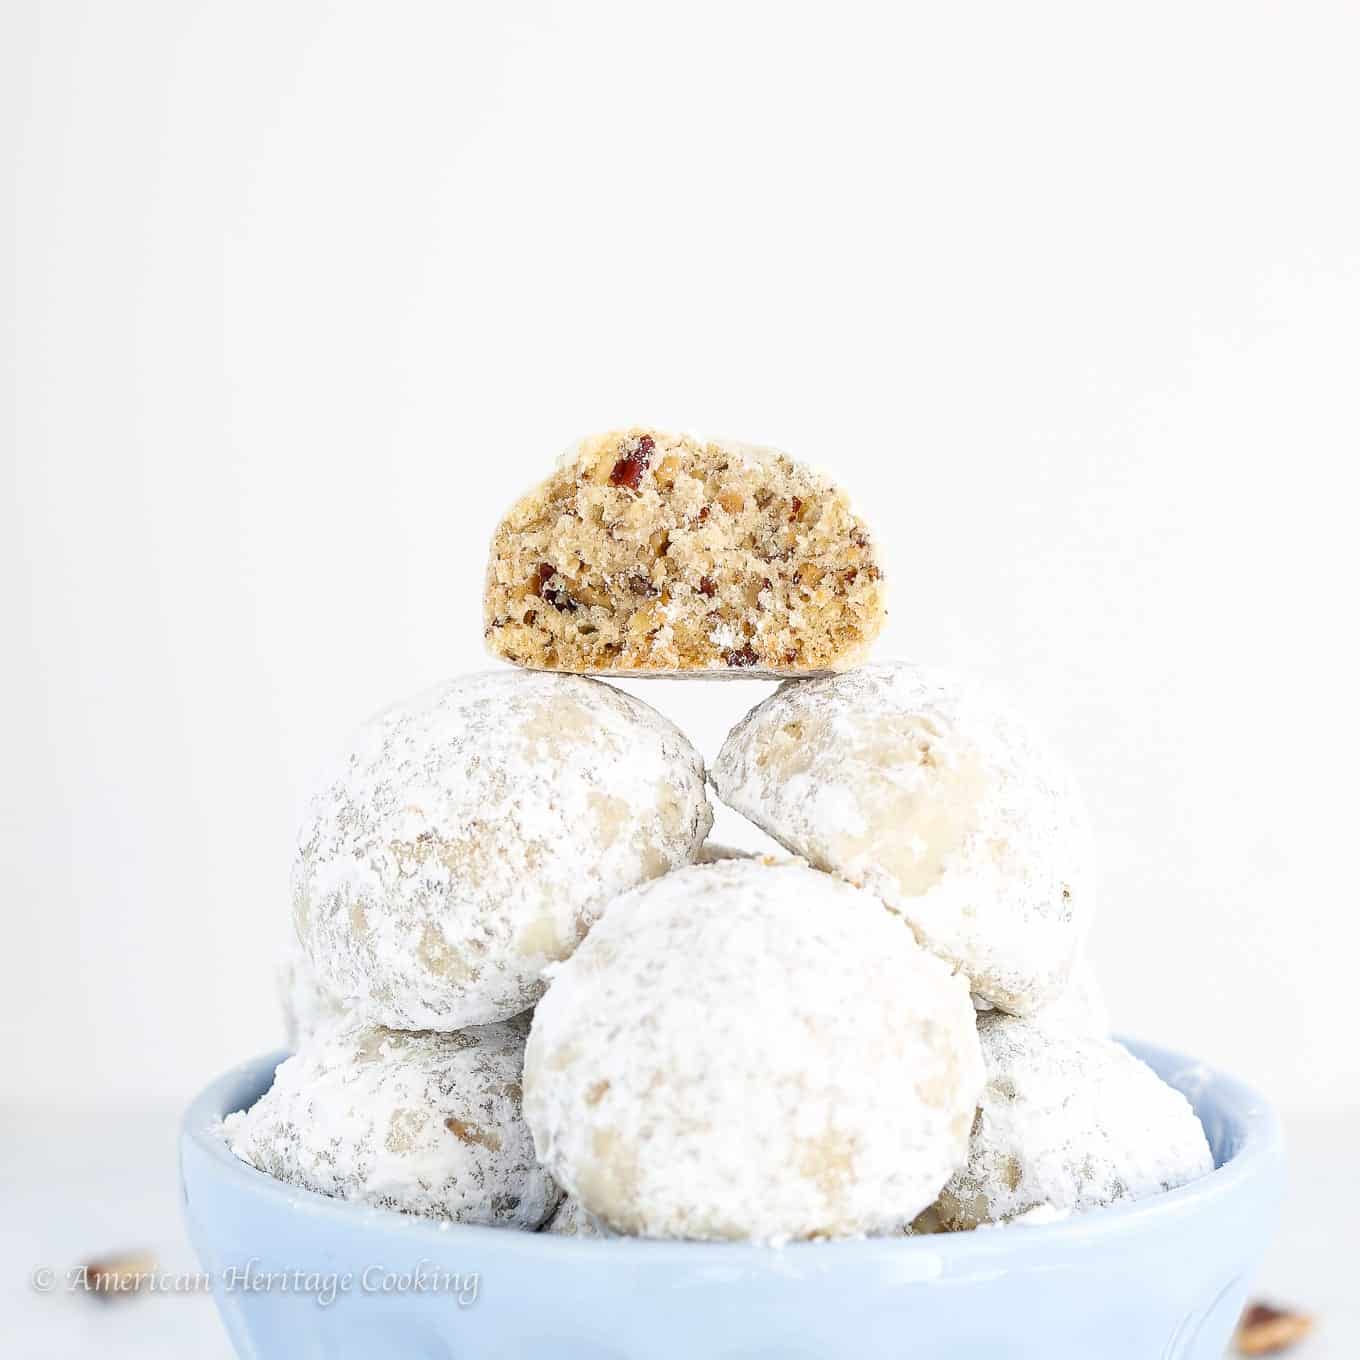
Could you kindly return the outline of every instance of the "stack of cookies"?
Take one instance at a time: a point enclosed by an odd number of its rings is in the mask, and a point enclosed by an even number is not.
[[[286,994],[295,1049],[265,1096],[223,1126],[233,1152],[262,1171],[317,1192],[449,1220],[571,1233],[758,1242],[952,1230],[1076,1212],[1169,1189],[1212,1169],[1204,1133],[1186,1100],[1109,1038],[1097,988],[1080,953],[1093,905],[1088,837],[1078,797],[1043,743],[1001,706],[952,678],[909,664],[863,664],[884,620],[883,570],[872,535],[836,485],[777,451],[635,428],[584,441],[506,515],[494,534],[485,588],[486,643],[514,668],[461,678],[389,709],[362,727],[321,784],[298,836]],[[785,682],[732,729],[711,769],[672,722],[599,677],[779,678]],[[713,848],[708,789],[790,852],[776,859]]]

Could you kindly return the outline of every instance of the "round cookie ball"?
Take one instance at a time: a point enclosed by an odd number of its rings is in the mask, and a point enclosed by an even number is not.
[[[966,1165],[949,1180],[934,1209],[940,1222],[948,1231],[1011,1220],[1036,1210],[1079,1212],[1176,1188],[1213,1170],[1213,1158],[1202,1127],[1187,1099],[1114,1041],[1074,1035],[1000,1013],[980,1018],[978,1028],[988,1074],[971,1137]]]
[[[1060,994],[1082,942],[1091,908],[1089,837],[1081,805],[1066,775],[1024,727],[979,695],[923,668],[899,662],[782,686],[730,732],[711,774],[721,799],[807,861],[872,891],[909,921],[922,944],[968,975],[975,992],[1003,1010],[1027,1015]]]
[[[572,958],[558,968],[534,1017],[525,1065],[525,1110],[540,1158],[567,1192],[614,1232],[651,1237],[772,1241],[898,1230],[929,1204],[963,1157],[983,1072],[967,983],[916,944],[908,930],[870,895],[799,863],[735,859],[681,870],[616,899]]]
[[[701,757],[678,730],[646,704],[601,682],[565,675],[507,671],[463,677],[387,710],[361,728],[339,768],[315,796],[299,836],[293,876],[295,928],[322,985],[369,1021],[403,1029],[454,1029],[506,1019],[531,1007],[543,990],[542,969],[569,955],[611,897],[695,858],[711,825]]]
[[[296,1051],[323,1029],[347,1014],[343,1004],[320,984],[308,959],[290,927],[276,974],[277,989],[284,1021],[286,1044],[291,1051]]]
[[[278,1179],[329,1196],[439,1219],[536,1230],[556,1206],[561,1193],[536,1161],[531,1138],[521,1112],[521,1069],[527,1024],[517,1021],[450,1033],[406,1033],[352,1023],[329,1030],[278,1067],[272,1088],[248,1110],[229,1115],[222,1127],[231,1152],[251,1166]]]

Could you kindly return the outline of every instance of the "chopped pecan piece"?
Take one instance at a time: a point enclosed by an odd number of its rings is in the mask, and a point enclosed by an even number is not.
[[[1239,1322],[1235,1339],[1237,1350],[1243,1355],[1268,1355],[1280,1353],[1292,1347],[1312,1330],[1313,1320],[1307,1315],[1259,1302],[1248,1304]]]
[[[560,589],[550,589],[547,584],[557,572],[550,563],[541,563],[537,569],[535,587],[535,592],[547,603],[562,612],[573,612],[578,608],[578,604],[567,591]]]
[[[81,1269],[80,1275],[84,1288],[102,1300],[115,1300],[137,1294],[145,1285],[158,1268],[156,1257],[147,1250],[133,1250],[86,1263]]]
[[[751,667],[759,664],[759,656],[748,641],[741,649],[731,650],[724,655],[724,662],[731,667]]]
[[[711,577],[705,575],[700,578],[698,585],[699,592],[706,597],[711,598],[716,594],[717,586]]]

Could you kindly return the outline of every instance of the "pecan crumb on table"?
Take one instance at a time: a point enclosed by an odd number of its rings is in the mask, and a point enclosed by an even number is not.
[[[1236,1337],[1237,1350],[1243,1355],[1268,1355],[1281,1353],[1293,1346],[1311,1332],[1314,1320],[1308,1315],[1259,1302],[1253,1302],[1247,1306],[1239,1322]]]
[[[115,1300],[137,1294],[157,1268],[157,1259],[151,1252],[144,1250],[131,1250],[87,1262],[81,1266],[81,1281],[88,1292],[104,1300]]]

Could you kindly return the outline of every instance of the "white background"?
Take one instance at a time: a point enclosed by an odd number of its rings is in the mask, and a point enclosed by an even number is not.
[[[1081,775],[1099,832],[1106,892],[1092,947],[1119,1026],[1240,1070],[1295,1114],[1355,1105],[1360,1070],[1351,1005],[1356,959],[1355,463],[1360,449],[1360,10],[1348,4],[970,6],[102,4],[21,0],[0,17],[0,120],[14,273],[6,271],[3,457],[3,1101],[19,1109],[172,1109],[218,1070],[279,1040],[271,971],[283,929],[291,829],[314,768],[371,709],[481,661],[479,595],[485,546],[496,516],[579,433],[636,420],[772,442],[835,471],[892,547],[893,612],[880,651],[979,671],[1037,716]],[[753,684],[645,688],[713,754],[725,728],[766,690]]]

